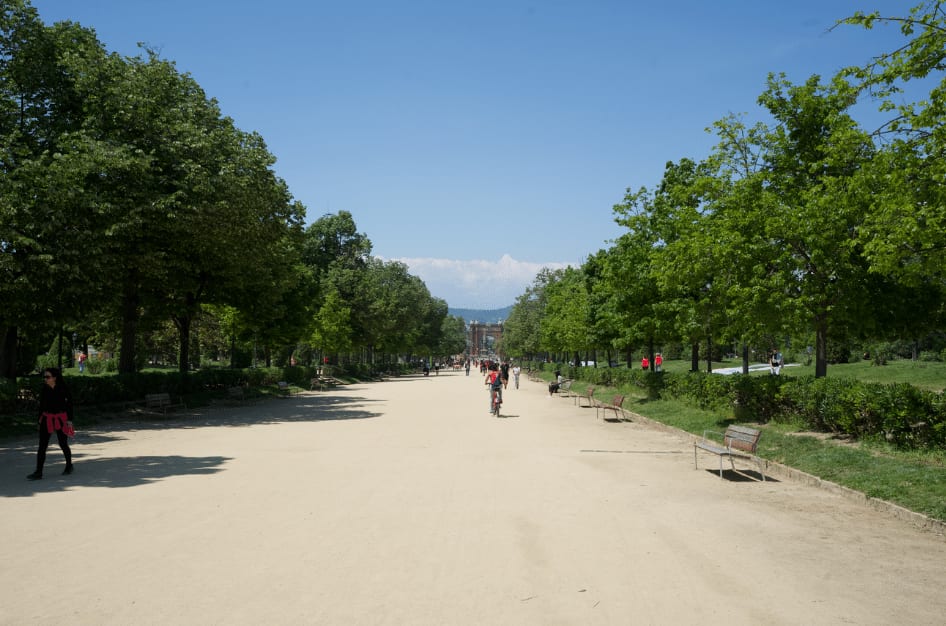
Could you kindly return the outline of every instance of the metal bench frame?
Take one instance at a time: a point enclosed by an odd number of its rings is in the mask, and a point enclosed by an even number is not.
[[[703,450],[719,456],[719,475],[722,479],[723,465],[723,458],[728,457],[732,468],[735,472],[734,458],[753,460],[758,464],[762,481],[766,481],[761,459],[755,454],[761,434],[760,430],[738,425],[729,425],[724,433],[710,430],[705,430],[702,440],[694,442],[694,459],[695,469],[698,469],[698,451]],[[712,433],[722,438],[722,444],[708,437]]]

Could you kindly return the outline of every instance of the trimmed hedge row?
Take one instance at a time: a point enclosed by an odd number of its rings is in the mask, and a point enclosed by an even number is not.
[[[100,405],[118,402],[128,402],[142,400],[146,394],[166,392],[178,396],[235,386],[257,387],[274,384],[278,381],[285,381],[301,386],[307,386],[309,381],[315,374],[315,368],[303,367],[288,367],[286,368],[208,369],[200,370],[184,375],[177,371],[155,372],[143,372],[132,374],[120,374],[100,376],[68,376],[67,381],[77,405]],[[43,382],[39,375],[18,379],[16,388],[29,388],[38,394]]]
[[[210,368],[198,370],[184,375],[176,371],[151,371],[132,374],[119,374],[100,376],[68,376],[67,381],[77,405],[90,406],[121,402],[132,402],[142,400],[147,394],[164,392],[179,396],[237,386],[260,387],[275,385],[279,380],[308,389],[310,380],[317,375],[318,368],[306,366],[277,368],[250,368],[244,369]],[[17,389],[31,389],[37,395],[44,383],[39,374],[28,377],[21,377],[15,383],[7,379],[0,379],[0,414],[14,413]],[[347,365],[333,367],[338,375],[359,379],[378,377],[378,368],[370,365]],[[384,365],[385,372],[407,373],[413,369],[409,364]]]
[[[901,448],[946,448],[946,395],[919,389],[906,383],[888,384],[868,383],[848,378],[773,376],[718,375],[702,373],[656,373],[620,368],[577,368],[563,364],[531,363],[532,368],[549,371],[560,369],[564,376],[592,384],[600,384],[617,387],[633,385],[646,390],[649,398],[668,397],[685,400],[704,409],[731,413],[741,422],[800,421],[811,430],[844,434],[857,438],[881,438]]]

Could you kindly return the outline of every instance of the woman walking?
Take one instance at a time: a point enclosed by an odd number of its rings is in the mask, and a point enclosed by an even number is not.
[[[72,474],[73,470],[71,450],[68,444],[67,434],[64,429],[71,429],[71,423],[73,416],[73,403],[71,394],[62,376],[61,370],[57,368],[45,368],[44,373],[44,385],[40,393],[39,404],[39,444],[37,455],[36,471],[26,477],[31,480],[42,479],[47,448],[52,435],[56,434],[59,445],[65,457],[66,465],[63,475]]]

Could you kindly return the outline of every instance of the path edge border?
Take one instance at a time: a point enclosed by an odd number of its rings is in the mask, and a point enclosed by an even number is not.
[[[762,462],[766,472],[783,479],[818,488],[837,494],[849,500],[888,515],[900,521],[906,522],[918,529],[935,534],[946,541],[946,521],[942,521],[882,499],[869,496],[864,493],[838,484],[783,464],[762,458]],[[630,411],[626,411],[627,415],[632,416],[634,422],[681,436],[692,442],[699,441],[699,437],[691,433]]]

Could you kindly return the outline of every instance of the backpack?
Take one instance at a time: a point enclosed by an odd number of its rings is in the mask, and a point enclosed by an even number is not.
[[[491,382],[491,390],[499,390],[502,386],[502,379],[498,372],[495,372],[493,380]]]

